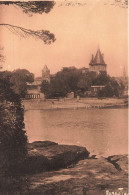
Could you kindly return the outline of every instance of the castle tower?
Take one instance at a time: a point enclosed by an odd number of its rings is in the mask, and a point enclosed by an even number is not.
[[[44,81],[44,80],[50,83],[50,71],[46,65],[45,65],[42,71],[42,81]]]
[[[104,71],[102,72],[106,72],[106,66],[107,66],[104,61],[104,57],[100,50],[101,49],[98,49],[96,54],[95,57],[92,55],[91,60],[89,64],[89,71],[93,71],[98,73]]]

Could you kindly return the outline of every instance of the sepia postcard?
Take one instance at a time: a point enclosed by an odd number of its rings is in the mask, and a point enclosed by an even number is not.
[[[30,1],[25,0],[21,1],[0,1],[0,195],[128,195],[128,93],[128,0],[80,0]]]

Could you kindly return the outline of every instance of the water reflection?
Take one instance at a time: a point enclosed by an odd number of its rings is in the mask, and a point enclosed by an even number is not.
[[[40,140],[49,140],[57,142],[61,144],[74,144],[84,146],[92,153],[99,155],[106,156],[116,154],[124,154],[128,152],[128,109],[90,109],[88,110],[82,109],[78,110],[51,110],[47,111],[39,110],[30,110],[25,113],[25,123],[28,136],[30,142]]]

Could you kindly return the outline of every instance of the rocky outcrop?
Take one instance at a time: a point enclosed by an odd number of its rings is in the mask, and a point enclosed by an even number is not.
[[[28,178],[31,184],[29,189],[31,194],[57,195],[102,195],[106,194],[106,191],[113,192],[123,192],[127,193],[128,191],[128,178],[125,167],[127,168],[127,166],[128,160],[127,155],[123,156],[122,155],[120,156],[112,156],[111,158],[115,161],[117,157],[118,158],[121,165],[121,170],[123,171],[119,171],[114,165],[115,164],[110,162],[106,159],[101,157],[102,158],[96,159],[87,159],[81,160],[76,164],[71,167],[64,169],[36,174]]]
[[[25,176],[13,178],[11,177],[9,181],[5,178],[3,182],[3,176],[1,184],[3,184],[3,191],[0,190],[0,194],[6,194],[13,195],[11,194],[42,195],[106,195],[108,190],[109,194],[113,194],[112,192],[126,195],[128,192],[128,155],[118,155],[110,156],[107,158],[102,157],[98,158],[94,155],[95,156],[89,156],[89,152],[83,147],[66,145],[59,145],[54,142],[46,141],[44,142],[35,142],[28,144],[28,157],[24,163],[23,171],[27,171],[26,172]]]
[[[57,143],[48,141],[42,141],[38,142],[35,142],[28,144],[28,156],[25,162],[24,163],[24,167],[25,171],[27,171],[33,173],[44,171],[51,170],[68,167],[68,166],[77,162],[80,160],[87,158],[88,158],[89,154],[89,152],[85,149],[87,148],[71,145],[58,145]]]
[[[36,142],[28,143],[27,149],[28,147],[28,151],[31,150],[40,148],[47,147],[55,145],[58,145],[58,143],[50,141],[34,141]]]
[[[128,174],[128,156],[126,155],[113,155],[115,156],[110,156],[106,159],[115,166],[118,171],[122,171],[127,174]]]
[[[100,157],[102,158],[90,157],[88,151],[84,147],[65,145],[59,145],[54,142],[44,141],[46,142],[35,142],[28,144],[28,157],[26,162],[26,166],[30,173],[38,173],[31,175],[29,174],[27,175],[28,181],[26,194],[61,195],[92,195],[96,194],[98,195],[102,195],[106,194],[106,191],[113,192],[119,192],[128,193],[128,155],[121,155],[109,156],[108,158]]]

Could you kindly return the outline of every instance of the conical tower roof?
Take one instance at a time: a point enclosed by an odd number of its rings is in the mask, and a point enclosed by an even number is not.
[[[101,53],[100,49],[98,49],[96,55],[94,59],[94,64],[100,64],[105,65],[104,58],[103,60],[103,55]]]
[[[50,71],[47,66],[46,64],[43,69],[44,72]]]
[[[92,65],[94,64],[94,58],[93,53],[91,59],[91,60],[89,64]]]

